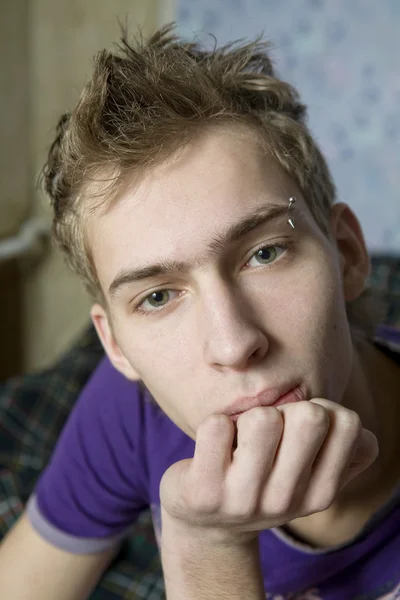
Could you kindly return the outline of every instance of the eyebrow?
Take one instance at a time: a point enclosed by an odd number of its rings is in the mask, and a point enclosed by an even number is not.
[[[276,221],[285,215],[288,215],[288,205],[269,205],[261,207],[254,212],[248,215],[230,227],[225,231],[217,234],[210,242],[205,253],[202,257],[198,257],[194,263],[182,261],[162,260],[151,265],[135,267],[120,271],[113,280],[109,287],[109,293],[111,297],[116,295],[117,290],[127,285],[143,280],[167,274],[186,273],[196,266],[199,266],[222,249],[232,244],[262,225]],[[290,214],[294,214],[298,211],[293,207]]]

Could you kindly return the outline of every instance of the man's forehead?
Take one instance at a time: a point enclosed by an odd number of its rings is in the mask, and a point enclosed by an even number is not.
[[[219,146],[207,145],[191,150],[192,154],[161,170],[154,169],[153,177],[148,176],[128,187],[115,204],[99,218],[95,218],[96,224],[92,227],[90,244],[93,248],[93,258],[101,278],[101,271],[107,271],[103,283],[108,287],[124,271],[132,267],[147,268],[149,261],[171,260],[175,261],[185,259],[198,262],[204,258],[205,252],[218,250],[232,240],[232,230],[240,231],[248,227],[247,221],[259,220],[278,209],[281,215],[287,215],[289,197],[295,194],[299,199],[297,209],[306,207],[297,185],[273,159],[260,162],[258,158],[253,161],[248,153],[243,160],[237,147],[232,153],[231,145],[222,142],[227,156],[221,159]]]
[[[246,205],[251,195],[255,200],[258,195],[262,202],[268,201],[275,202],[277,197],[285,198],[289,195],[288,184],[293,183],[290,177],[275,158],[263,149],[260,139],[260,133],[242,124],[232,125],[227,127],[212,128],[199,133],[192,142],[172,153],[170,157],[144,169],[135,168],[119,176],[113,171],[101,169],[91,181],[90,188],[101,201],[97,215],[106,216],[116,210],[125,213],[136,212],[141,219],[149,217],[153,220],[154,212],[159,210],[161,204],[162,210],[174,210],[175,206],[179,209],[181,200],[186,198],[191,210],[185,214],[196,218],[197,209],[204,197],[211,196],[213,200],[224,194],[239,194],[242,202]]]

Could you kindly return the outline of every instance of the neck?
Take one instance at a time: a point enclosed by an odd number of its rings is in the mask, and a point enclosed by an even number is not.
[[[360,417],[363,426],[371,431],[376,435],[380,449],[378,458],[365,472],[360,475],[343,490],[343,496],[348,500],[352,497],[358,498],[367,491],[383,489],[395,478],[400,476],[398,471],[396,458],[399,448],[399,427],[400,367],[369,341],[359,338],[354,341],[354,359],[352,376],[342,402],[344,406],[357,412]]]
[[[379,456],[373,464],[345,487],[331,506],[325,511],[294,520],[288,524],[287,529],[305,542],[321,548],[334,546],[346,542],[354,537],[377,510],[387,502],[394,490],[400,483],[400,470],[398,458],[400,451],[400,426],[400,367],[372,344],[362,340],[356,341],[352,377],[341,404],[359,413],[363,426],[374,432],[378,440],[380,451]]]

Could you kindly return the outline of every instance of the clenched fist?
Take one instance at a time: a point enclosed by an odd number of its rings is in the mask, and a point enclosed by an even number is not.
[[[189,530],[206,530],[213,540],[225,542],[255,537],[262,530],[282,525],[294,519],[327,509],[333,502],[341,489],[374,462],[378,452],[377,440],[371,432],[363,428],[357,413],[325,399],[315,399],[273,407],[258,407],[241,414],[236,425],[225,415],[211,415],[198,427],[194,457],[174,464],[166,471],[161,482],[160,493],[163,512],[176,523]]]

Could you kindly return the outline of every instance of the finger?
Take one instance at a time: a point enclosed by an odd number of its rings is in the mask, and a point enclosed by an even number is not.
[[[308,488],[304,498],[305,505],[311,508],[314,512],[318,510],[324,510],[332,504],[340,488],[350,473],[349,466],[353,469],[352,478],[366,467],[366,455],[364,454],[362,460],[359,452],[357,455],[357,445],[363,435],[363,428],[358,414],[354,411],[347,409],[340,405],[323,399],[314,399],[309,402],[323,406],[330,416],[330,430],[320,451],[314,462]],[[354,456],[356,460],[350,465]]]
[[[237,421],[237,447],[233,455],[233,461],[226,478],[226,486],[225,509],[228,514],[247,517],[258,510],[261,492],[275,459],[275,455],[282,435],[283,427],[283,419],[279,411],[274,408],[262,407],[257,407],[242,414]]]
[[[277,514],[289,513],[302,501],[304,492],[308,485],[312,466],[329,430],[330,424],[329,413],[322,407],[305,401],[296,403],[283,405],[279,407],[284,419],[284,431],[273,468],[265,486],[265,491],[263,501],[263,508],[271,514]]]
[[[364,428],[363,428],[357,441],[352,456],[348,465],[344,470],[340,487],[342,489],[352,480],[373,464],[379,453],[379,446],[376,436],[370,431]]]
[[[225,415],[219,414],[212,414],[198,427],[194,455],[188,474],[187,486],[190,491],[191,501],[198,506],[199,510],[210,511],[216,510],[221,503],[223,486],[226,472],[232,460],[232,446],[235,433],[234,423]]]

